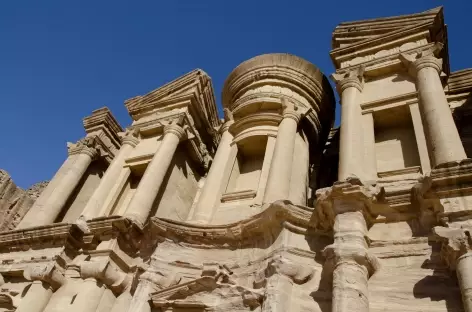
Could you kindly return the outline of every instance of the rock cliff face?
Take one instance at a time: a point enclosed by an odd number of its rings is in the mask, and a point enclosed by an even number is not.
[[[0,169],[0,231],[4,231],[14,229],[35,201],[37,199],[48,182],[44,181],[36,184],[31,187],[26,191],[16,186],[9,174],[5,171]]]

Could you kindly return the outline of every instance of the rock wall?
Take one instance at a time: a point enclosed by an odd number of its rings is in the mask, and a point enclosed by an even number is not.
[[[0,231],[7,231],[15,228],[33,204],[36,199],[37,199],[48,182],[44,181],[33,185],[26,191],[16,186],[9,174],[5,171],[0,169]]]

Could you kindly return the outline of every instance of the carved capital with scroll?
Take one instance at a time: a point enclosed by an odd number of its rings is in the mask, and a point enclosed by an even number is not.
[[[429,67],[435,69],[439,73],[441,73],[443,64],[443,60],[435,56],[443,49],[443,43],[436,43],[435,45],[426,50],[412,54],[403,53],[399,55],[402,62],[407,68],[409,73],[414,77],[421,69]]]
[[[339,92],[341,93],[348,88],[353,87],[359,90],[359,92],[362,92],[364,84],[364,76],[365,66],[360,66],[352,70],[344,72],[332,74],[332,78],[336,83]]]
[[[95,159],[99,154],[99,152],[97,148],[97,139],[94,137],[86,137],[82,139],[81,139],[75,143],[69,143],[67,144],[68,150],[68,154],[71,155],[81,154],[85,154],[89,155],[92,159]]]

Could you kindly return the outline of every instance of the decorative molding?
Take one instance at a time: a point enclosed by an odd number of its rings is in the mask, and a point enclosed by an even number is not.
[[[392,170],[388,171],[378,172],[378,177],[381,178],[386,178],[394,176],[412,174],[420,174],[421,172],[421,167],[419,166],[411,166],[413,167],[409,167],[400,169]]]
[[[333,227],[336,214],[352,211],[357,211],[361,209],[368,224],[373,224],[376,217],[375,211],[389,208],[385,198],[385,191],[382,187],[378,187],[373,185],[365,185],[356,177],[352,177],[344,181],[335,182],[332,187],[323,188],[316,191],[316,205],[315,209],[316,221],[316,228],[322,231],[330,231]],[[334,201],[345,202],[345,205],[335,205]],[[338,209],[343,209],[338,211]]]
[[[241,190],[243,191],[239,191],[222,194],[221,201],[223,203],[231,201],[244,200],[255,198],[257,194],[257,190]]]
[[[75,248],[79,248],[81,239],[82,239],[84,233],[75,224],[56,223],[51,225],[8,231],[0,233],[0,250],[11,251],[17,251],[40,246],[44,248],[47,246],[69,246]]]

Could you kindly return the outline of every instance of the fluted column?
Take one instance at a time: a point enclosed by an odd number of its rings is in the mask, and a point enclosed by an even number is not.
[[[21,301],[16,311],[21,312],[40,312],[44,310],[48,303],[52,295],[54,290],[58,289],[65,281],[64,277],[53,264],[48,264],[44,265],[38,265],[27,268],[24,272],[24,277],[29,280],[33,281],[28,291]]]
[[[324,270],[332,274],[332,312],[369,312],[369,302],[368,279],[379,267],[377,259],[368,251],[368,244],[365,238],[367,234],[367,219],[370,215],[371,206],[379,204],[379,200],[385,192],[381,189],[362,185],[359,180],[347,182],[337,182],[330,188],[317,190],[317,210],[327,217],[332,215],[333,219],[325,219],[326,224],[320,224],[319,227],[326,228],[332,227],[335,242],[325,248],[324,253],[326,260]]]
[[[135,193],[124,215],[134,221],[139,227],[143,227],[151,210],[164,178],[173,158],[174,154],[181,139],[184,137],[185,133],[184,128],[176,123],[172,123],[164,128],[164,137],[157,151],[148,165]]]
[[[364,178],[364,174],[363,170],[364,164],[364,144],[363,137],[362,116],[360,104],[361,98],[361,94],[363,87],[363,67],[344,75],[336,74],[331,75],[337,82],[341,100],[341,113],[340,136],[339,155],[338,180],[344,180],[350,176],[356,176],[360,178]]]
[[[451,271],[456,271],[461,292],[464,310],[466,312],[472,312],[472,253],[471,238],[472,228],[447,228],[438,226],[433,229],[433,232],[442,240],[441,257],[448,266]]]
[[[221,137],[218,148],[204,184],[202,192],[199,198],[193,215],[190,220],[199,223],[207,224],[212,217],[218,202],[220,201],[222,190],[224,186],[223,180],[228,163],[232,148],[231,145],[233,138],[232,134],[229,132],[229,128],[234,122],[232,119],[228,119],[221,127],[220,131],[221,133]]]
[[[104,209],[103,205],[105,204],[107,197],[119,178],[122,171],[125,160],[127,158],[139,141],[137,138],[135,133],[129,133],[123,138],[120,150],[109,166],[101,180],[100,183],[87,203],[82,213],[82,218],[86,220],[101,216],[101,213]]]
[[[269,174],[263,200],[264,203],[271,203],[277,200],[289,199],[290,184],[292,169],[293,156],[298,124],[301,118],[301,113],[294,104],[287,101],[283,98],[282,100],[283,112],[283,118],[279,125],[272,161],[271,162]]]
[[[19,229],[35,226],[49,225],[53,223],[61,212],[64,206],[83,176],[92,161],[98,154],[95,144],[95,138],[85,138],[70,146],[69,147],[69,156],[63,165],[53,178],[29,211],[18,225]]]
[[[402,59],[409,67],[410,71],[416,78],[416,83],[419,99],[419,105],[429,149],[431,159],[433,167],[449,162],[459,161],[466,158],[466,154],[457,129],[439,76],[442,70],[442,59],[434,57],[434,52],[443,47],[438,45],[430,50],[421,53],[417,55],[402,54]]]

